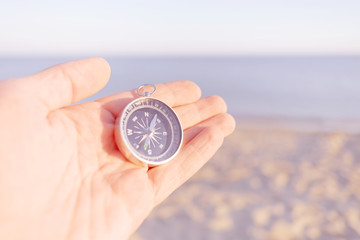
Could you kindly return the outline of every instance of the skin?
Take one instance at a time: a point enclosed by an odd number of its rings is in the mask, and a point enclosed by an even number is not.
[[[194,83],[187,81],[170,82],[157,85],[157,91],[153,96],[162,100],[174,108],[179,117],[184,129],[184,143],[180,152],[170,163],[152,168],[135,165],[123,156],[118,147],[120,138],[116,121],[126,104],[137,97],[134,90],[111,95],[96,101],[79,104],[72,104],[93,94],[105,86],[110,77],[110,67],[103,58],[91,58],[66,63],[55,66],[33,75],[21,78],[0,81],[0,235],[1,239],[128,239],[153,209],[204,165],[214,154],[221,145],[225,136],[229,135],[235,128],[234,119],[226,113],[226,103],[219,97],[214,96],[200,99],[200,88]]]

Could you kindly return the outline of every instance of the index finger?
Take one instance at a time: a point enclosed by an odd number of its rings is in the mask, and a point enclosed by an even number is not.
[[[201,91],[199,87],[194,82],[188,81],[174,81],[176,82],[171,82],[156,84],[156,92],[151,96],[161,100],[168,104],[169,106],[173,107],[191,103],[196,101],[200,99],[201,95]],[[138,97],[141,97],[136,94],[135,88],[134,90],[123,92],[105,97],[97,100],[96,101],[101,103],[105,109],[112,113],[116,117],[129,102]]]

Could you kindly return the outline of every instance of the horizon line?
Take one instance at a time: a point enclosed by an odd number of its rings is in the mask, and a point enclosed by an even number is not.
[[[296,57],[300,58],[302,57],[306,58],[311,57],[360,57],[360,53],[305,53],[301,54],[297,53],[281,54],[283,53],[275,54],[268,54],[263,54],[67,54],[69,55],[61,54],[42,54],[6,55],[0,55],[0,59],[30,59],[28,58],[37,59],[42,59],[65,58],[88,58],[93,57],[112,58],[277,58]]]

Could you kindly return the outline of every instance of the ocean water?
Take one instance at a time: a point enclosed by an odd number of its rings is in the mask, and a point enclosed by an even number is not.
[[[190,80],[195,82],[202,88],[204,96],[211,95],[220,95],[227,101],[230,113],[243,116],[260,116],[306,118],[341,119],[360,119],[360,56],[321,56],[317,57],[116,57],[106,58],[111,65],[112,73],[109,83],[103,90],[84,101],[88,101],[118,92],[135,88],[144,83],[155,83],[179,80]],[[0,79],[24,76],[39,71],[52,65],[77,58],[28,58],[0,58]]]

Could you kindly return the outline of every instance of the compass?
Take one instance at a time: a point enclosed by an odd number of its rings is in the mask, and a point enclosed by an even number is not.
[[[130,102],[124,109],[120,119],[120,130],[122,143],[120,148],[124,155],[131,160],[139,160],[150,165],[159,165],[167,162],[174,158],[180,149],[183,138],[183,132],[181,124],[178,117],[173,109],[165,103],[158,99],[151,97],[152,94],[156,91],[156,87],[151,84],[147,84],[140,86],[137,90],[137,92],[141,97]],[[154,90],[151,92],[141,92],[145,89],[150,87]]]

